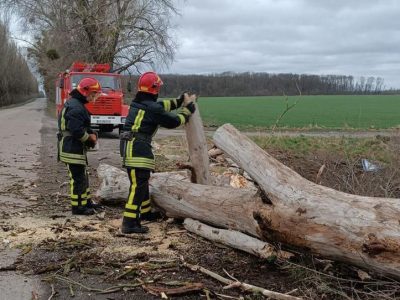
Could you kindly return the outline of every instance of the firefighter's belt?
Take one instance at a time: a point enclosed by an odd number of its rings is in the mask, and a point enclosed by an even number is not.
[[[129,131],[127,131],[122,133],[121,132],[120,138],[121,140],[126,141],[132,141],[133,139],[143,141],[149,143],[151,143],[152,139],[153,138],[149,135],[141,133]]]

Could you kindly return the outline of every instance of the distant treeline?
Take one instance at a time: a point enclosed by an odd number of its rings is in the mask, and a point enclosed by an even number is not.
[[[161,91],[161,96],[171,96],[178,95],[183,91],[189,89],[203,96],[264,96],[287,95],[324,95],[347,94],[371,94],[394,93],[397,91],[386,90],[384,84],[384,79],[380,77],[360,77],[357,81],[353,76],[331,75],[278,74],[262,73],[239,73],[225,72],[225,73],[205,75],[187,75],[161,74],[164,85]],[[138,77],[132,76],[131,81],[136,84]]]
[[[28,66],[24,58],[19,51],[15,43],[10,38],[7,26],[0,21],[0,101],[0,106],[8,105],[23,101],[38,95],[38,84],[35,78],[30,71]]]

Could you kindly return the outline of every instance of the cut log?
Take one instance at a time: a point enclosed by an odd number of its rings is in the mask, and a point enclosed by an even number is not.
[[[110,203],[123,201],[125,202],[128,197],[130,184],[126,171],[125,172],[115,167],[105,164],[100,164],[97,170],[97,174],[101,181],[100,186],[95,195],[100,198],[104,202]]]
[[[196,95],[189,96],[185,93],[185,103],[194,102],[196,107],[196,111],[192,114],[188,122],[185,126],[186,136],[188,144],[190,160],[193,168],[194,176],[196,183],[208,185],[210,182],[209,161],[206,138],[205,135],[202,120],[200,115],[199,108],[196,102]]]
[[[165,212],[167,216],[175,218],[192,218],[222,228],[232,229],[250,234],[254,236],[258,236],[257,229],[257,222],[254,218],[253,215],[258,206],[262,205],[262,201],[255,189],[240,189],[229,187],[210,186],[190,183],[186,181],[173,179],[166,173],[157,173],[152,175],[150,182],[150,188],[152,203],[156,205]]]
[[[307,180],[269,155],[248,138],[235,129],[232,125],[226,124],[216,131],[214,137],[214,143],[227,154],[256,181],[272,203],[263,205],[254,211],[254,217],[260,230],[259,234],[266,240],[278,241],[307,249],[313,253],[327,258],[352,264],[386,275],[400,278],[400,199],[381,198],[352,195],[319,185]]]
[[[100,186],[95,195],[100,199],[102,203],[108,204],[112,204],[125,203],[129,193],[130,183],[126,171],[110,165],[106,164],[100,164],[97,170],[97,174],[101,181]],[[174,172],[162,173],[157,173],[159,177],[166,176],[172,179],[176,180],[181,181],[181,180],[189,182],[189,175],[187,171],[178,171]]]
[[[287,259],[294,255],[284,251],[279,251],[269,244],[240,232],[232,230],[220,229],[212,227],[200,222],[189,218],[186,218],[184,222],[184,227],[189,231],[209,240],[226,245],[232,248],[238,249],[265,259],[269,259],[273,257],[277,257],[283,259]]]

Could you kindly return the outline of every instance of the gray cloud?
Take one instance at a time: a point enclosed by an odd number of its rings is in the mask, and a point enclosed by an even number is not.
[[[337,0],[333,1],[305,0],[254,0],[250,1],[236,0],[188,0],[179,2],[182,16],[176,19],[177,28],[175,34],[179,47],[175,61],[167,71],[173,73],[204,73],[230,71],[250,71],[306,73],[321,74],[339,74],[359,76],[379,76],[385,78],[385,82],[388,87],[400,87],[400,57],[399,53],[400,37],[400,0]]]

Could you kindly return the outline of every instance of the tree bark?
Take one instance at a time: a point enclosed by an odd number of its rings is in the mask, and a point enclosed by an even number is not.
[[[379,273],[400,278],[400,199],[368,197],[348,194],[310,182],[269,155],[248,138],[235,129],[232,125],[226,124],[218,129],[214,136],[214,143],[225,152],[258,183],[272,204],[265,204],[253,211],[254,220],[260,228],[259,234],[263,239],[277,241],[310,250],[313,253],[331,259],[348,263],[372,270]]]
[[[197,103],[195,102],[196,98],[196,95],[192,95],[190,96],[186,96],[184,101],[187,103],[193,101],[196,107],[196,111],[191,115],[189,120],[185,127],[187,141],[188,143],[190,160],[193,168],[194,176],[196,183],[208,185],[210,183],[209,160],[208,153],[207,144],[202,121]]]

